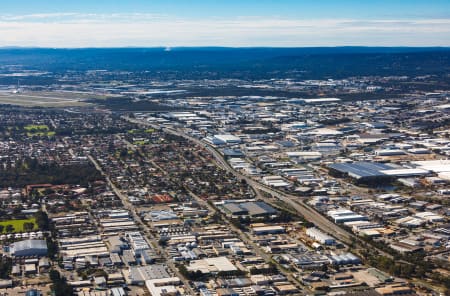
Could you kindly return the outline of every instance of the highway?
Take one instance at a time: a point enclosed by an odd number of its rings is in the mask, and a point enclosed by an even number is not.
[[[210,145],[196,138],[190,136],[183,132],[166,127],[163,127],[161,131],[182,137],[194,143],[203,147],[213,155],[218,166],[231,173],[237,178],[241,180],[245,180],[257,195],[257,197],[276,207],[272,199],[266,197],[259,193],[263,192],[267,193],[293,208],[307,220],[313,223],[318,228],[348,245],[355,243],[359,248],[363,249],[368,247],[368,244],[355,235],[343,229],[339,226],[326,218],[324,216],[308,205],[299,197],[269,187],[233,169],[220,153],[220,152]],[[133,123],[149,126],[155,129],[161,129],[161,127],[148,122],[127,117],[124,116],[123,118]],[[373,246],[369,247],[376,249],[380,254],[392,258],[391,255]]]
[[[214,157],[218,165],[225,170],[229,171],[236,177],[241,180],[244,179],[247,183],[257,193],[258,197],[271,204],[274,202],[258,193],[263,192],[267,193],[289,205],[308,220],[314,223],[317,227],[335,237],[345,243],[350,244],[354,238],[354,240],[358,240],[354,235],[346,231],[326,218],[306,204],[298,197],[274,189],[264,185],[241,173],[233,169],[223,157],[215,148],[200,140],[190,136],[182,132],[169,128],[163,128],[163,131],[175,135],[183,137],[197,144],[206,148]],[[133,123],[146,125],[158,129],[158,127],[147,122],[126,117],[123,118]]]
[[[259,198],[276,207],[271,199],[259,194],[260,192],[264,192],[282,201],[294,209],[307,220],[313,223],[318,228],[348,245],[355,243],[359,246],[358,247],[363,249],[368,247],[367,243],[362,240],[357,236],[343,229],[328,219],[311,207],[305,203],[301,197],[295,196],[267,186],[233,169],[219,152],[215,148],[200,140],[192,137],[182,132],[176,131],[170,128],[164,128],[163,131],[176,135],[181,136],[193,142],[206,148],[214,157],[218,165],[222,168],[233,174],[237,178],[241,180],[244,179],[253,189]],[[385,256],[392,258],[393,256],[379,249],[376,250]],[[370,246],[372,248],[376,247]]]
[[[271,256],[263,251],[261,249],[258,245],[256,245],[252,239],[245,233],[240,229],[234,226],[228,218],[222,215],[222,220],[227,223],[231,230],[237,234],[241,240],[254,249],[256,254],[265,260],[266,264],[267,263],[273,262]],[[218,213],[217,209],[206,201],[195,194],[187,188],[185,188],[191,197],[195,199],[200,205],[209,210],[210,214]],[[303,290],[307,290],[308,288],[303,286],[295,279],[291,273],[284,272],[282,266],[276,262],[275,263],[281,272],[287,279],[293,283],[297,284],[298,287]],[[125,143],[129,149],[136,150],[136,147],[128,141],[124,139],[120,139]],[[161,171],[164,175],[168,175],[167,171],[160,167],[161,166],[156,166],[157,169]],[[146,160],[151,161],[150,158]]]

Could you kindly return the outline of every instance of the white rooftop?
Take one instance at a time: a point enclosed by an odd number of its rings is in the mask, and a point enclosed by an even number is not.
[[[432,160],[428,161],[415,161],[411,163],[421,168],[427,170],[432,171],[436,173],[445,172],[450,172],[450,160]]]

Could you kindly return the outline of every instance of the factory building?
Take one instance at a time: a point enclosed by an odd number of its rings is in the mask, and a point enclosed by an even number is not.
[[[251,202],[235,203],[229,202],[231,203],[225,203],[223,206],[225,212],[230,214],[234,216],[241,216],[246,215],[253,217],[260,217],[274,215],[278,212],[272,207],[264,202]]]
[[[306,234],[310,237],[322,244],[328,245],[332,245],[335,244],[335,239],[332,237],[324,233],[318,229],[314,227],[310,228],[309,227],[306,231]]]
[[[285,233],[285,229],[283,226],[275,225],[273,226],[260,226],[252,227],[252,231],[254,235],[261,235],[274,234],[278,234]]]
[[[150,249],[150,247],[148,243],[145,239],[140,232],[127,232],[125,235],[128,240],[133,251],[135,256],[140,257],[143,252]]]
[[[407,154],[402,150],[398,149],[379,149],[381,150],[376,150],[375,153],[376,156],[394,156],[403,155]]]
[[[357,214],[354,212],[350,210],[344,209],[340,209],[336,210],[328,211],[327,214],[330,217],[334,220],[334,223],[342,223],[354,221],[368,221],[368,218],[365,216]]]
[[[361,260],[357,257],[351,253],[345,253],[347,254],[335,255],[331,255],[330,258],[330,264],[337,265],[348,265],[353,264],[351,265],[357,264],[361,264]]]
[[[45,240],[36,240],[28,239],[30,240],[25,240],[13,243],[10,247],[10,254],[13,256],[19,257],[28,256],[36,256],[38,257],[47,255],[47,244]]]
[[[355,162],[353,163],[336,163],[329,166],[330,173],[335,176],[340,177],[348,176],[354,179],[361,181],[371,180],[376,179],[388,178],[390,177],[380,171],[385,170],[389,170],[394,168],[385,164],[373,162]]]
[[[360,161],[362,162],[346,163],[335,163],[328,166],[330,175],[337,177],[350,177],[359,183],[374,184],[379,184],[379,182],[390,181],[400,178],[417,177],[426,176],[430,174],[430,170],[419,168],[409,168],[395,167],[381,163]]]
[[[233,145],[242,143],[240,138],[233,135],[227,134],[223,134],[221,135],[214,135],[213,137],[209,137],[205,138],[205,141],[215,145]]]

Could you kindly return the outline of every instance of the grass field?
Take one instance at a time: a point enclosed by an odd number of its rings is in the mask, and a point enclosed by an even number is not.
[[[141,146],[146,144],[149,142],[146,140],[140,140],[138,141],[134,141],[133,144],[136,145]]]
[[[48,131],[49,129],[50,128],[46,125],[28,125],[24,127],[25,130],[30,131],[34,130],[39,131]]]
[[[48,131],[46,132],[33,132],[35,133],[29,132],[28,131],[27,136],[54,136],[56,133],[53,131]]]
[[[2,221],[1,220],[0,225],[4,225],[3,234],[6,234],[6,227],[7,225],[11,225],[15,228],[14,229],[13,233],[24,232],[23,225],[25,222],[29,222],[34,223],[34,229],[32,230],[38,230],[38,229],[35,218],[29,218],[31,219],[12,220]]]
[[[147,128],[149,129],[142,130],[136,129],[128,130],[128,131],[129,134],[133,134],[138,133],[144,131],[146,133],[154,133],[155,131],[155,129],[151,128]]]
[[[28,125],[23,128],[27,131],[27,136],[54,136],[55,134],[55,132],[54,131],[50,131],[48,126],[46,125]]]

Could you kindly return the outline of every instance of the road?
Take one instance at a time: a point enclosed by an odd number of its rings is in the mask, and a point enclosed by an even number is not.
[[[183,137],[193,142],[206,148],[214,157],[218,165],[232,174],[240,180],[245,180],[253,189],[259,198],[272,205],[274,201],[258,193],[263,192],[267,193],[288,205],[294,209],[299,213],[307,220],[313,223],[316,227],[340,240],[348,245],[355,243],[361,248],[367,248],[367,243],[363,241],[355,235],[343,229],[336,224],[324,217],[324,216],[308,205],[300,197],[289,194],[265,185],[233,169],[218,150],[204,142],[198,139],[192,137],[182,132],[176,131],[170,128],[164,128],[163,131]],[[376,250],[385,256],[392,258],[391,255],[379,249]]]
[[[152,233],[150,228],[147,224],[143,222],[141,218],[138,214],[134,205],[130,203],[128,197],[121,192],[114,184],[110,179],[108,175],[104,172],[102,168],[94,158],[90,155],[88,155],[89,160],[91,161],[96,168],[105,178],[110,187],[123,203],[125,209],[129,211],[132,216],[134,221],[143,229],[147,239],[149,240],[151,245],[156,248],[161,257],[164,259],[165,263],[174,273],[182,282],[189,295],[196,295],[195,291],[193,290],[188,281],[180,272],[166,252],[164,248],[160,246],[156,237]]]
[[[255,193],[264,192],[269,194],[289,205],[309,221],[313,222],[318,228],[334,236],[345,243],[349,244],[352,242],[352,238],[356,240],[358,239],[352,234],[344,230],[324,217],[305,203],[299,197],[291,195],[269,187],[262,184],[249,177],[242,174],[232,168],[219,152],[213,147],[200,140],[190,136],[182,132],[169,128],[163,128],[163,131],[175,135],[183,137],[197,144],[206,148],[214,157],[218,165],[225,170],[232,173],[236,177],[241,180],[244,180],[254,189]],[[134,119],[127,117],[123,118],[133,123],[146,125],[157,129],[159,127],[144,121]],[[258,193],[258,197],[271,204],[274,202]]]
[[[229,219],[222,215],[222,218],[234,233],[238,234],[239,238],[254,250],[257,255],[264,259],[266,263],[273,262],[271,256],[263,251],[261,249],[249,236],[240,229],[234,226]],[[195,194],[187,188],[185,188],[192,198],[193,198],[203,207],[209,210],[212,215],[219,211],[213,206],[206,201]],[[308,290],[307,287],[301,286],[299,282],[295,279],[291,273],[284,272],[282,267],[279,263],[275,262],[278,268],[287,279],[293,283],[297,284],[298,287],[303,290]],[[136,151],[136,147],[125,139],[121,139],[127,146],[130,150]],[[165,175],[169,173],[159,166],[155,167]],[[147,159],[148,161],[152,161],[151,159]]]
[[[261,247],[256,244],[247,233],[244,232],[240,229],[233,225],[229,219],[223,215],[221,215],[222,220],[224,220],[228,226],[234,233],[238,234],[239,238],[248,246],[250,246],[255,251],[256,255],[264,259],[267,264],[271,262],[275,264],[280,272],[291,282],[297,285],[301,290],[310,292],[309,288],[302,285],[298,282],[290,272],[285,272],[282,267],[278,262],[273,261],[271,255],[270,255],[262,250],[261,251]],[[216,213],[218,210],[207,202],[192,192],[188,190],[191,196],[201,205],[206,208],[213,213]]]
[[[203,147],[213,155],[218,166],[231,173],[240,180],[245,180],[257,195],[257,197],[272,205],[276,206],[272,200],[259,193],[264,192],[269,194],[293,208],[307,220],[313,223],[318,228],[348,245],[355,243],[358,248],[365,249],[369,245],[357,236],[343,229],[339,226],[326,218],[324,216],[308,205],[299,197],[269,187],[233,169],[223,157],[218,150],[206,143],[185,133],[168,127],[162,128],[163,132],[182,137],[194,143]],[[124,116],[123,118],[133,123],[149,126],[155,129],[161,129],[160,127],[145,121],[127,117]],[[390,258],[393,256],[373,246],[369,246],[374,249],[375,249],[381,254]]]

